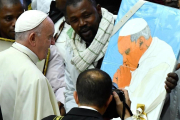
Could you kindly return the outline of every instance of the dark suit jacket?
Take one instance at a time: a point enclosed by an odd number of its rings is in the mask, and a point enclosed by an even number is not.
[[[58,119],[61,120],[103,120],[102,115],[98,112],[93,110],[82,108],[72,108],[62,119],[62,117]],[[44,120],[52,120],[57,116],[50,116],[43,119]],[[56,120],[58,120],[57,118]]]

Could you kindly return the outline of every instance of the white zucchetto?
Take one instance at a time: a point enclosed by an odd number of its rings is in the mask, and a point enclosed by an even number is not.
[[[148,25],[146,21],[142,18],[134,18],[136,19],[132,19],[128,21],[126,22],[128,23],[125,23],[121,30],[119,34],[119,36],[126,36],[135,34],[141,31]]]
[[[48,15],[40,11],[36,10],[28,10],[30,11],[26,11],[20,15],[20,16],[17,20],[15,26],[15,32],[21,32],[28,31],[33,29],[39,25],[46,19]]]

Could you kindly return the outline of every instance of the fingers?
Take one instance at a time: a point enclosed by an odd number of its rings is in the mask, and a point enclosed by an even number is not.
[[[64,107],[62,107],[61,106],[60,111],[61,116],[65,116],[66,112]]]
[[[58,104],[61,116],[64,116],[66,113],[64,106],[64,104],[60,102],[58,102]]]
[[[118,115],[121,117],[122,115],[123,104],[120,99],[118,95],[115,91],[113,91],[113,95],[116,103],[116,107]]]
[[[114,83],[118,84],[118,74],[119,68],[114,75],[113,78],[113,82],[116,82]]]
[[[169,76],[166,78],[165,85],[166,83],[165,88],[168,94],[169,93],[170,93],[172,89],[174,89],[177,85],[177,83],[179,79],[177,74],[175,73],[170,73],[166,76]]]
[[[170,89],[172,90],[173,89],[176,87],[177,83],[175,84],[172,83],[168,81],[165,81],[166,86]]]
[[[120,88],[118,88],[122,91],[123,91],[126,99],[129,99],[128,91],[126,89]]]
[[[179,80],[178,75],[175,73],[169,73],[167,76],[172,78],[177,81]]]
[[[126,102],[126,103],[130,108],[131,103],[128,92],[126,89],[118,88],[123,91],[125,96]]]
[[[167,93],[171,93],[171,89],[169,88],[165,85],[165,88]]]
[[[119,70],[121,76],[123,73],[123,66],[120,66],[120,72]]]
[[[118,106],[122,105],[122,103],[118,95],[115,91],[113,91],[113,95],[116,102],[117,107]]]
[[[178,80],[171,77],[167,77],[166,80],[167,83],[170,83],[176,86],[177,84],[177,82]],[[171,87],[171,86],[170,85],[170,87]]]
[[[116,102],[117,111],[120,117],[122,118],[121,115],[122,117],[122,113],[123,111],[122,112],[123,108],[123,103],[121,102],[119,97],[116,92],[113,92],[114,98]],[[119,89],[123,91],[126,99],[126,103],[130,108],[130,103],[131,105],[130,101],[128,93],[129,92],[125,89]],[[131,116],[130,115],[130,114],[128,110],[126,108],[125,113],[124,119],[125,117],[125,119]]]
[[[178,70],[180,68],[180,64],[179,62],[176,66],[176,70]]]

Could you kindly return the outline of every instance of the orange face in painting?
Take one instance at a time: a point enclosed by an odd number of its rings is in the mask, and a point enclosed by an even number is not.
[[[130,38],[132,36],[128,35],[130,36],[119,36],[118,43],[118,49],[120,53],[123,57],[123,65],[128,66],[126,67],[130,67],[130,70],[133,71],[137,68],[138,64],[139,61],[144,52],[147,50],[147,46],[145,50],[143,47],[144,44],[147,40],[144,39],[144,37],[140,37],[136,42],[134,41],[132,42]]]

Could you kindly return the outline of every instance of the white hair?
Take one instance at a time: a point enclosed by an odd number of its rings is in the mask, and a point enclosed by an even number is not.
[[[143,30],[139,32],[132,35],[131,34],[131,39],[132,43],[133,41],[138,42],[136,41],[140,38],[139,37],[143,36],[147,41],[150,37],[151,36],[151,32],[149,26],[147,25]]]
[[[41,34],[41,30],[43,29],[41,29],[43,24],[42,23],[33,29],[28,31],[20,32],[16,32],[15,35],[15,40],[26,40],[30,33],[35,32],[39,37]]]

